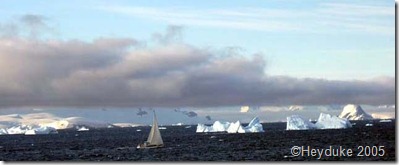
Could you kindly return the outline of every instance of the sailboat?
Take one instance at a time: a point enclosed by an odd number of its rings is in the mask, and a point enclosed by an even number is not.
[[[153,148],[159,148],[164,146],[160,131],[159,130],[156,115],[154,110],[154,114],[152,127],[147,140],[143,143],[138,145],[137,147],[138,149]]]

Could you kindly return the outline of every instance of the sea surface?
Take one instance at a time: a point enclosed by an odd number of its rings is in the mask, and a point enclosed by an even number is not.
[[[167,129],[160,130],[165,144],[165,148],[151,149],[136,149],[137,145],[147,139],[150,127],[118,128],[90,129],[89,131],[79,132],[74,129],[60,130],[58,134],[28,136],[24,135],[0,135],[0,160],[7,161],[280,161],[303,160],[347,160],[366,161],[370,160],[395,161],[395,120],[384,124],[376,120],[373,121],[352,121],[355,125],[351,128],[346,129],[312,130],[286,131],[286,123],[263,123],[264,133],[233,134],[223,133],[196,133],[196,124],[187,129],[186,126],[166,126]],[[334,153],[323,152],[322,157],[311,150],[320,151],[328,149],[336,154],[344,149],[344,151],[352,150],[352,156],[345,155],[331,155]],[[291,151],[294,146],[304,148],[305,152],[299,151],[304,155],[294,156]],[[370,123],[374,126],[365,126]]]

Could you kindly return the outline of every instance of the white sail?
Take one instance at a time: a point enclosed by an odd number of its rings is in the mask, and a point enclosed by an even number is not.
[[[159,130],[157,121],[156,116],[154,111],[154,115],[153,124],[148,138],[147,141],[149,144],[150,145],[163,145],[163,142],[160,131]]]

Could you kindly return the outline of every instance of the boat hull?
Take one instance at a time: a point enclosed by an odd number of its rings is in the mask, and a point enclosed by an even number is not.
[[[139,144],[137,147],[137,149],[141,149],[152,148],[161,148],[165,146],[163,144],[159,145],[151,145]]]

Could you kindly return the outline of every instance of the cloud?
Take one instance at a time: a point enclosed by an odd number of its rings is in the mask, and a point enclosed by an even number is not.
[[[27,14],[19,17],[16,20],[9,22],[5,24],[0,24],[0,36],[8,38],[21,36],[28,37],[32,39],[38,39],[38,37],[43,37],[45,33],[47,35],[55,32],[55,31],[48,23],[48,18],[45,17],[41,15],[31,14]]]
[[[266,62],[262,54],[245,54],[241,51],[233,51],[229,47],[221,56],[218,51],[207,48],[201,48],[182,42],[174,42],[175,35],[179,35],[181,28],[170,27],[166,34],[159,34],[160,39],[167,41],[150,47],[141,47],[139,42],[131,38],[99,38],[92,41],[68,40],[42,40],[19,36],[0,38],[0,106],[135,106],[153,107],[157,106],[172,107],[182,107],[186,106],[203,107],[240,105],[302,105],[325,104],[393,104],[395,100],[395,79],[390,77],[382,77],[367,81],[335,81],[309,78],[304,79],[282,76],[269,76],[265,74]]]
[[[183,28],[182,26],[170,25],[172,26],[168,26],[165,34],[158,33],[154,33],[153,36],[153,38],[161,44],[165,44],[172,43],[181,42],[182,38],[182,32]]]
[[[368,5],[364,3],[360,4],[352,3],[331,3],[321,2],[309,7],[298,7],[294,9],[285,8],[273,9],[275,8],[245,7],[204,9],[189,7],[155,7],[133,6],[120,6],[116,5],[100,6],[96,8],[108,12],[127,15],[136,18],[160,22],[189,26],[194,26],[211,27],[228,29],[251,30],[273,32],[296,32],[315,33],[336,33],[340,32],[381,34],[384,35],[390,35],[394,34],[394,28],[395,8],[393,3],[389,6],[384,5],[376,6]]]

